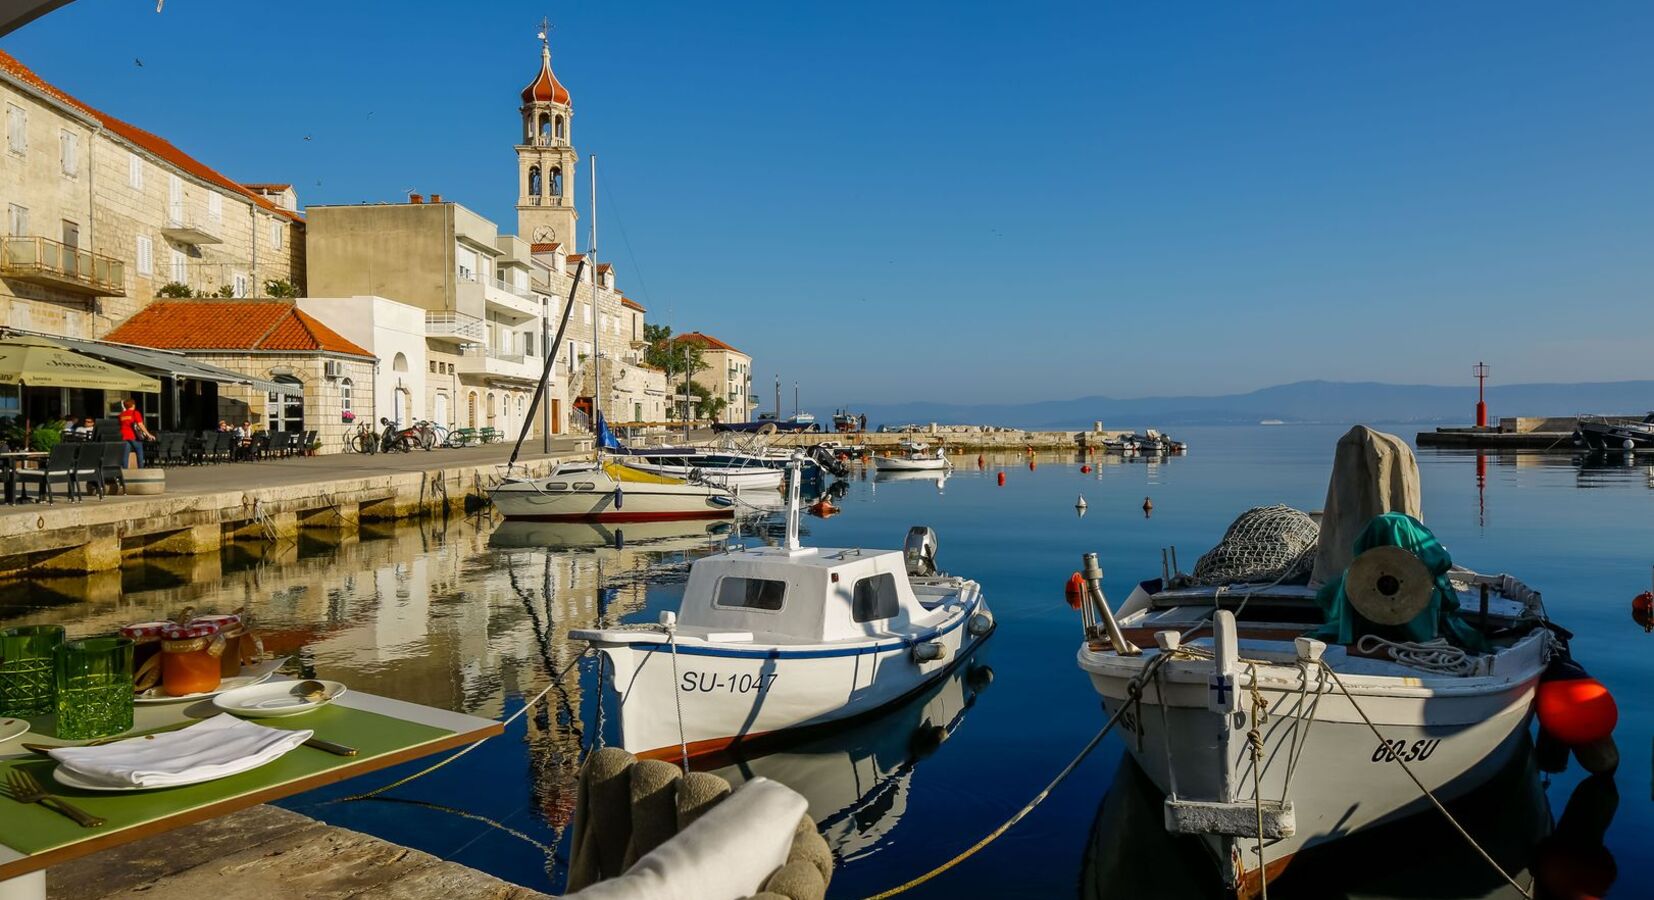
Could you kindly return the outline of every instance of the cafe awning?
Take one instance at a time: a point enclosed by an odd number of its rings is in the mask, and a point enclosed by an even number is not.
[[[285,384],[258,378],[193,359],[178,353],[124,344],[52,336],[44,339],[63,345],[81,353],[125,366],[151,375],[230,384],[248,385],[261,392],[298,396],[302,394],[302,385]]]
[[[141,393],[157,393],[161,390],[159,381],[72,350],[58,343],[41,338],[13,335],[0,338],[0,384],[46,387],[97,389]]]

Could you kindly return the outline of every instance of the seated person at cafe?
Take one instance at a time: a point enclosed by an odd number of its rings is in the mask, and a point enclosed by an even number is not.
[[[226,420],[221,419],[218,424],[217,429],[218,433],[224,433],[233,430]]]
[[[85,417],[77,424],[73,426],[72,431],[75,434],[87,440],[91,439],[94,433],[95,427],[95,420],[91,417]]]

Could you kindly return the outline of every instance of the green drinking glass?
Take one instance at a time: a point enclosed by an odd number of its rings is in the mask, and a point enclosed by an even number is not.
[[[31,718],[52,712],[54,695],[53,660],[56,647],[63,643],[65,636],[64,627],[57,625],[37,625],[8,628],[0,632],[0,717]]]
[[[63,739],[81,740],[113,736],[133,728],[133,666],[134,642],[128,638],[108,637],[65,642],[59,646],[55,658],[55,679],[57,722],[56,736]]]

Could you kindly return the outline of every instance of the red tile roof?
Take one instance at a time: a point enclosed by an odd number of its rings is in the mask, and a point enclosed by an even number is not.
[[[537,254],[544,253],[555,253],[561,245],[558,241],[548,243],[533,243],[530,245],[531,253]]]
[[[524,103],[539,102],[552,102],[565,105],[570,104],[570,96],[567,90],[556,78],[551,69],[549,47],[542,49],[542,66],[535,78],[522,92],[521,96]]]
[[[286,302],[249,300],[204,301],[200,300],[157,300],[130,318],[105,338],[110,341],[171,350],[199,350],[331,352],[372,358],[372,354]]]
[[[107,130],[174,166],[194,176],[249,199],[262,208],[302,224],[304,219],[296,212],[279,207],[262,195],[232,180],[185,153],[164,139],[92,107],[47,82],[8,53],[0,50],[0,70],[41,92],[100,121]]]
[[[706,349],[731,351],[737,353],[741,352],[732,346],[716,338],[694,331],[677,336],[675,340],[682,342],[689,342]]]
[[[572,263],[577,263],[583,260],[584,258],[583,254],[570,254],[567,258],[567,262]]]
[[[640,311],[646,311],[645,307],[628,297],[622,296],[621,299],[622,306]]]
[[[601,263],[596,266],[598,272],[603,272],[612,270],[612,264],[608,263]]]

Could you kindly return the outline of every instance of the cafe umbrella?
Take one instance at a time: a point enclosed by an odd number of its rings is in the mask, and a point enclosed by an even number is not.
[[[22,388],[80,388],[132,393],[158,393],[161,385],[157,379],[137,374],[40,338],[29,336],[9,335],[0,338],[0,385],[16,385]],[[33,425],[25,421],[25,441]]]

